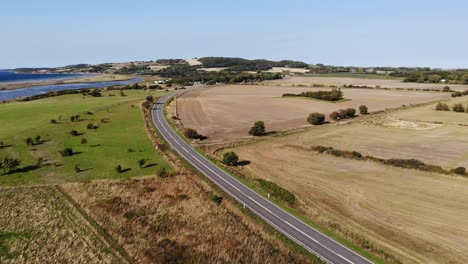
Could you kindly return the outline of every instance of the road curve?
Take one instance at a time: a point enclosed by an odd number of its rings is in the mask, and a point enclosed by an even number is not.
[[[200,154],[189,144],[184,141],[170,126],[164,116],[164,104],[171,98],[181,92],[174,92],[159,99],[152,109],[152,116],[154,124],[164,138],[170,145],[176,151],[185,159],[218,186],[240,203],[249,209],[283,234],[326,262],[337,264],[352,264],[373,263],[330,238],[322,233],[306,224],[271,202],[231,176]]]

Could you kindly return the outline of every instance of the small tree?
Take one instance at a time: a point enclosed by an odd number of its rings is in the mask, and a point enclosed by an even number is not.
[[[146,163],[146,159],[140,159],[139,161],[138,159],[138,164],[140,168],[144,168],[143,167]]]
[[[462,104],[458,103],[460,104],[455,104],[453,107],[453,111],[456,112],[465,112],[465,109]]]
[[[10,172],[14,169],[19,166],[21,162],[20,161],[19,159],[12,158],[6,157],[4,157],[0,159],[0,167],[3,169],[4,173]]]
[[[249,134],[255,136],[259,136],[264,135],[266,130],[265,129],[265,125],[263,121],[258,121],[254,123],[254,126],[250,129]]]
[[[28,146],[33,146],[34,144],[34,140],[30,137],[28,137],[25,141]]]
[[[191,128],[187,128],[186,130],[185,128],[184,134],[187,138],[192,139],[197,139],[201,137],[196,130]]]
[[[450,92],[451,90],[449,86],[445,86],[442,91],[445,92]]]
[[[149,102],[153,102],[154,99],[152,95],[148,95],[146,98],[146,101]]]
[[[50,122],[52,124],[57,124],[57,120],[53,119],[51,119]]]
[[[88,142],[86,138],[82,138],[81,140],[81,144],[87,144],[87,142]]]
[[[123,90],[120,91],[120,96],[123,96],[121,97],[125,96],[125,94]]]
[[[211,196],[211,200],[217,204],[220,205],[222,203],[223,197],[213,194]]]
[[[325,116],[323,114],[315,112],[316,113],[312,113],[308,116],[307,120],[310,124],[314,125],[318,125],[323,124],[323,123],[325,120]]]
[[[76,120],[75,116],[71,116],[70,119],[72,122],[75,122],[75,118]]]
[[[75,165],[74,169],[76,173],[78,173],[82,171],[79,166],[80,165]]]
[[[368,107],[366,105],[363,105],[359,106],[359,111],[361,115],[365,115],[368,114]]]
[[[119,163],[119,165],[115,166],[115,169],[117,173],[122,173],[123,171],[122,167]]]
[[[449,111],[449,109],[448,105],[444,103],[438,102],[438,103],[435,108],[435,110],[440,111]]]
[[[35,143],[40,143],[41,139],[41,137],[42,136],[38,135],[34,138]]]
[[[71,130],[70,133],[72,136],[78,136],[79,134],[77,130]]]
[[[39,157],[36,163],[36,167],[40,168],[41,167],[44,165],[44,158],[40,157]]]
[[[236,152],[230,151],[223,154],[223,163],[230,166],[235,166],[237,164],[238,160],[239,159],[237,154],[235,153]]]
[[[354,117],[355,117],[356,113],[356,109],[352,108],[348,108],[347,110],[346,108],[346,113],[347,117],[351,118]]]
[[[71,156],[74,154],[72,148],[65,148],[61,150],[60,149],[59,153],[62,157],[66,157]]]

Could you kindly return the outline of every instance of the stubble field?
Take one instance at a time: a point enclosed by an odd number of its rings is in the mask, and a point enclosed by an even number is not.
[[[248,131],[255,121],[261,120],[265,121],[267,130],[272,131],[286,130],[308,126],[306,119],[311,112],[320,112],[327,116],[332,112],[344,108],[357,108],[363,104],[367,105],[370,111],[384,110],[388,108],[396,108],[405,105],[448,99],[450,95],[446,93],[432,92],[396,91],[361,89],[343,89],[344,97],[351,100],[340,102],[330,102],[314,100],[303,98],[281,98],[283,93],[297,93],[314,90],[326,90],[330,88],[310,88],[242,85],[227,85],[216,87],[204,88],[186,93],[177,99],[177,108],[178,116],[185,127],[197,129],[202,135],[207,136],[210,141],[232,140],[248,136]]]

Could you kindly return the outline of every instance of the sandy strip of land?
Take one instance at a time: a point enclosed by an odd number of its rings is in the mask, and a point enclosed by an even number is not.
[[[62,84],[84,83],[93,82],[104,82],[119,81],[128,80],[134,77],[126,75],[110,74],[106,74],[100,75],[101,74],[97,75],[85,76],[72,79],[68,79],[64,80],[63,79],[47,80],[40,81],[20,82],[15,82],[0,84],[0,90],[4,90],[24,88],[28,87],[37,86],[53,85]]]

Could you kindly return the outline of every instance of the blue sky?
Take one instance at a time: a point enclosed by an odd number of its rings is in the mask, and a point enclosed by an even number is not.
[[[196,1],[104,0],[55,1],[49,0],[2,0],[0,7],[0,68],[51,66],[85,63],[117,62],[135,60],[151,60],[161,58],[185,58],[209,56],[229,56],[234,57],[301,60],[310,63],[365,66],[425,66],[450,68],[455,67],[468,67],[468,1],[395,0],[389,1],[364,0],[348,1],[315,1],[285,0],[279,1],[244,0],[228,1],[200,0]]]

